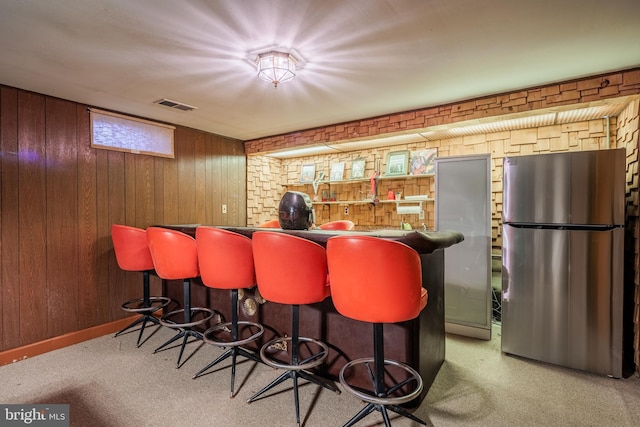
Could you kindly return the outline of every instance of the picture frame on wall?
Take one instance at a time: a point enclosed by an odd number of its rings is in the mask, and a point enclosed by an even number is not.
[[[403,176],[408,174],[409,158],[409,150],[403,150],[401,151],[396,151],[388,153],[386,161],[385,176]]]
[[[337,162],[339,163],[334,163],[331,165],[330,176],[330,181],[339,181],[343,180],[345,164],[344,162]]]
[[[437,148],[430,148],[432,149],[427,149],[415,151],[411,151],[410,168],[410,175],[427,175],[435,173],[435,160],[437,156]]]
[[[352,165],[350,177],[350,179],[363,179],[365,176],[365,171],[366,159],[364,158],[358,158],[353,160]]]
[[[303,183],[313,183],[315,176],[315,164],[304,164],[301,168],[300,182]]]

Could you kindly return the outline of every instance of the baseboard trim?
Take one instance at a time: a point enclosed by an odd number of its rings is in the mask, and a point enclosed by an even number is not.
[[[21,361],[22,360],[72,345],[80,343],[98,337],[117,332],[125,327],[139,316],[131,316],[119,320],[66,334],[24,346],[7,350],[0,353],[0,366]]]

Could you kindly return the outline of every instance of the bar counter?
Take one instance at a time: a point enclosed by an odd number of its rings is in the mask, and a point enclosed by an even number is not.
[[[325,247],[329,237],[340,235],[365,235],[402,242],[413,248],[421,255],[423,287],[428,290],[428,304],[417,319],[395,324],[385,324],[385,357],[405,362],[418,371],[424,380],[424,389],[416,405],[424,398],[435,378],[445,358],[444,275],[444,249],[465,239],[461,233],[454,231],[408,231],[402,230],[348,231],[322,230],[290,230],[219,226],[223,229],[244,235],[250,238],[255,231],[283,232],[313,241]],[[330,297],[321,303],[300,306],[300,335],[321,339],[329,346],[330,352],[321,374],[334,380],[338,378],[339,371],[346,362],[357,358],[373,356],[373,329],[371,324],[345,318],[336,312]],[[244,292],[240,301],[239,319],[262,323],[266,329],[261,342],[265,342],[278,335],[288,334],[291,324],[291,310],[289,306],[264,302],[254,289]],[[210,307],[221,313],[226,319],[230,318],[229,295],[228,291],[210,289],[201,285],[192,287],[192,306]],[[170,286],[165,282],[165,294],[182,304],[182,286]],[[163,226],[194,236],[197,224]],[[292,258],[295,263],[295,254],[281,254]]]

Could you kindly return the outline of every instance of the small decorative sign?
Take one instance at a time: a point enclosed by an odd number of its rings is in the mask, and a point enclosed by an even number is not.
[[[410,175],[420,175],[431,174],[435,173],[435,164],[434,162],[437,156],[437,148],[431,148],[433,149],[428,149],[416,151],[411,152],[410,169]]]
[[[313,183],[315,176],[315,164],[304,164],[306,165],[302,165],[301,169],[300,182],[303,183]]]
[[[358,158],[354,160],[353,159],[352,165],[350,179],[363,179],[365,176],[365,168],[366,162],[365,158]]]
[[[402,176],[408,174],[409,154],[409,150],[405,150],[401,151],[390,152],[387,156],[386,163],[386,167],[385,176]]]
[[[345,163],[343,162],[338,162],[340,163],[335,163],[331,165],[330,177],[330,181],[339,181],[343,180],[344,171]]]

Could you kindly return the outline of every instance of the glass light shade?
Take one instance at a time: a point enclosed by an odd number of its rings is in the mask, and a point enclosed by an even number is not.
[[[290,80],[295,76],[297,59],[288,53],[273,51],[259,54],[257,62],[258,76],[262,79],[273,84],[276,88],[279,83],[285,82]]]

